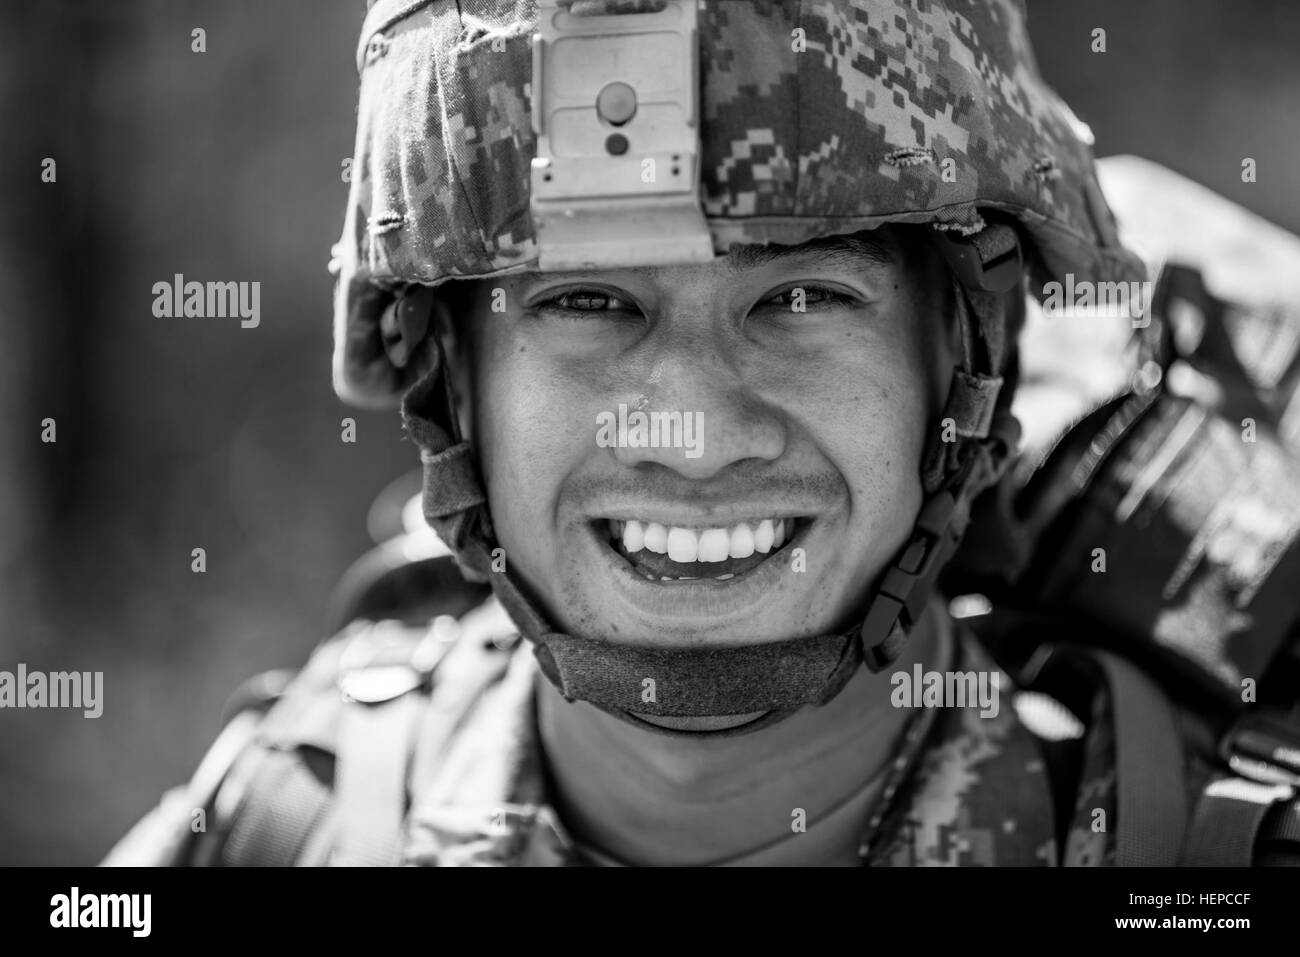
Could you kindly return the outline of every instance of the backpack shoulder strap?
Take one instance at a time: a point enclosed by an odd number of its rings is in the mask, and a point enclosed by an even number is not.
[[[1108,691],[1113,725],[1115,793],[1114,832],[1115,863],[1120,866],[1155,866],[1176,864],[1187,820],[1183,747],[1172,705],[1161,690],[1135,666],[1117,655],[1089,646],[1071,643],[1046,646],[1027,666],[1026,688],[1051,696],[1082,718],[1089,713],[1088,703],[1100,683]],[[1077,786],[1074,775],[1064,779]]]
[[[313,835],[325,832],[332,808],[328,784],[301,752],[268,748],[255,744],[241,758],[219,793],[213,816],[218,821],[218,832],[207,844],[206,853],[195,864],[230,866],[290,866],[314,857],[309,842]]]
[[[458,634],[456,620],[440,615],[414,647],[403,646],[404,630],[389,644],[371,632],[359,646],[355,637],[341,664],[338,685],[342,702],[336,750],[334,793],[337,828],[330,864],[352,866],[390,866],[399,863],[403,828],[408,802],[407,772],[414,747],[416,725],[431,686],[433,671]]]
[[[1115,724],[1115,751],[1117,794],[1116,827],[1116,863],[1120,866],[1166,866],[1176,864],[1187,821],[1187,807],[1183,749],[1172,706],[1161,690],[1132,664],[1108,652],[1090,651],[1101,667],[1110,690]]]
[[[317,865],[380,866],[401,864],[412,801],[435,773],[443,743],[457,736],[482,694],[502,676],[516,644],[483,631],[483,623],[505,615],[491,602],[459,620],[443,614],[421,628],[394,620],[359,622],[320,649],[260,728],[253,744],[234,767],[218,795],[216,816],[225,827],[219,862],[228,865],[312,866]]]
[[[441,615],[430,625],[417,629],[394,620],[357,623],[320,648],[260,729],[256,739],[232,770],[218,795],[216,818],[222,823],[221,864],[238,866],[346,865],[377,866],[397,864],[407,801],[407,772],[416,721],[427,700],[435,667],[455,637],[456,619]]]
[[[1300,722],[1293,716],[1248,714],[1231,725],[1218,744],[1218,771],[1204,767],[1209,756],[1187,751],[1193,739],[1183,735],[1173,702],[1141,669],[1119,655],[1093,647],[1074,644],[1054,647],[1037,666],[1034,686],[1070,704],[1069,682],[1081,684],[1071,671],[1090,661],[1109,691],[1114,728],[1115,802],[1115,863],[1119,866],[1235,866],[1300,864]]]

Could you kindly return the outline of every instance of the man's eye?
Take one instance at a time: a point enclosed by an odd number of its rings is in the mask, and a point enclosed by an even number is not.
[[[597,289],[581,289],[568,291],[537,303],[536,309],[551,309],[590,313],[599,312],[626,311],[632,309],[631,304],[605,291]]]
[[[848,296],[823,287],[795,285],[764,300],[762,304],[796,311],[800,311],[820,306],[852,304],[854,300]]]

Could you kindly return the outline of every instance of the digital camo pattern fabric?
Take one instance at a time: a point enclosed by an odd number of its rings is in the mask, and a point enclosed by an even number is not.
[[[460,619],[459,635],[440,663],[432,689],[421,694],[415,741],[389,737],[351,745],[406,753],[409,807],[400,820],[400,845],[390,862],[412,866],[587,866],[595,861],[563,826],[551,792],[535,711],[537,661],[494,599]],[[1074,812],[1061,847],[1041,742],[1010,706],[985,719],[973,708],[946,709],[939,714],[912,778],[904,783],[865,862],[869,866],[1094,866],[1114,863],[1113,827],[1097,827],[1097,809],[1114,822],[1114,732],[1108,696],[1101,693],[1093,700]],[[344,701],[338,681],[349,642],[381,639],[389,652],[404,644],[411,653],[427,640],[429,628],[388,622],[379,627],[352,627],[322,646],[272,707],[209,799],[196,802],[193,786],[176,790],[112,852],[110,864],[272,863],[311,866],[336,862],[348,818],[361,813],[369,823],[379,810],[343,800],[322,761],[333,767],[352,760],[342,730],[346,709],[366,706]],[[968,629],[958,627],[957,669],[997,669]],[[193,808],[206,805],[214,826],[195,843],[191,831]],[[1002,688],[1012,687],[1000,671]]]
[[[1067,834],[1063,861],[1068,866],[1114,866],[1116,857],[1116,843],[1110,836],[1117,821],[1117,771],[1115,759],[1115,727],[1109,690],[1101,684],[1093,696],[1089,736],[1085,739],[1084,756],[1073,814]]]
[[[1058,847],[1054,803],[1038,741],[1020,721],[1013,707],[1004,707],[995,717],[983,718],[972,708],[946,710],[940,715],[915,775],[904,787],[867,862],[868,866],[1025,866],[1090,865],[1109,861],[1114,844],[1106,832],[1092,833],[1087,847]],[[403,863],[430,866],[585,866],[591,862],[560,821],[549,793],[534,714],[535,661],[526,644],[520,644],[502,661],[484,671],[488,685],[471,694],[455,689],[472,706],[454,716],[456,733],[443,744],[446,761],[421,788],[407,821]],[[1105,700],[1094,718],[1097,734],[1090,737],[1077,827],[1088,829],[1087,809],[1099,804],[1109,810],[1109,783],[1113,783],[1113,742]],[[957,669],[998,670],[968,630],[958,628]],[[482,657],[491,645],[466,634],[456,654]],[[1010,677],[999,671],[1002,687],[1011,689]]]
[[[884,823],[885,838],[878,842],[867,863],[872,866],[1050,866],[1060,863],[1054,828],[1053,799],[1042,754],[1035,738],[1019,721],[1014,707],[1005,706],[994,716],[982,717],[976,708],[960,708],[943,713],[905,795]],[[966,629],[958,627],[958,661],[955,670],[997,673],[1008,703],[1014,694],[1011,678],[1002,673]]]
[[[1121,247],[1094,173],[1089,134],[1040,77],[1029,46],[1021,0],[701,0],[699,48],[701,96],[701,201],[719,254],[735,243],[795,243],[897,221],[938,223],[964,232],[980,228],[982,210],[1016,215],[1035,243],[1031,263],[1041,275],[1125,281],[1142,277],[1140,263]],[[535,266],[538,250],[529,208],[529,169],[537,147],[530,116],[532,41],[538,14],[535,0],[380,1],[372,35],[362,37],[360,106],[351,190],[343,238],[335,252],[345,291],[355,282],[436,284],[455,277],[484,277]],[[630,164],[655,144],[639,142],[635,117],[625,128]],[[340,299],[338,322],[346,320],[349,295]]]

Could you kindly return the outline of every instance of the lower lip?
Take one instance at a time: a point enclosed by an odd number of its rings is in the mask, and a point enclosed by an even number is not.
[[[654,716],[634,712],[636,717],[669,731],[694,734],[733,730],[750,724],[769,713],[768,711],[759,711],[741,715],[710,717],[680,717]]]
[[[802,546],[812,528],[810,519],[778,550],[762,563],[743,575],[722,581],[711,578],[652,582],[640,574],[601,535],[596,524],[587,524],[588,537],[603,562],[610,568],[617,592],[638,616],[653,628],[658,621],[669,620],[677,623],[696,622],[723,626],[729,618],[752,617],[755,607],[772,601],[784,573],[788,571],[787,555],[792,547]]]

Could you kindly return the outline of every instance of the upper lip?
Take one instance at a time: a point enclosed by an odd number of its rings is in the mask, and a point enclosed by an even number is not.
[[[710,495],[690,494],[670,497],[638,490],[634,498],[631,493],[590,501],[582,509],[589,521],[603,520],[652,522],[668,526],[688,528],[711,528],[772,519],[812,518],[831,510],[831,502],[809,502],[806,495],[781,497],[745,495]]]
[[[744,522],[752,524],[766,520],[794,519],[811,517],[815,512],[811,509],[791,509],[785,506],[768,508],[749,506],[703,511],[695,509],[676,509],[648,506],[637,506],[625,508],[612,508],[594,516],[592,520],[627,521],[636,521],[690,529],[702,529],[728,527]]]

